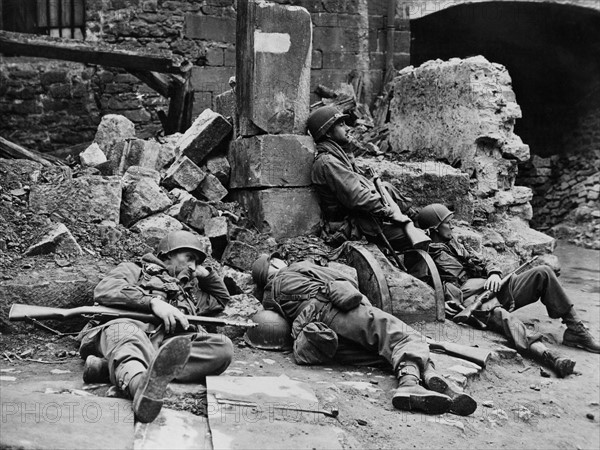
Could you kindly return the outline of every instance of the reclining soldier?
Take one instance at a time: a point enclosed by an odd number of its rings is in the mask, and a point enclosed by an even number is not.
[[[91,322],[80,332],[80,355],[85,359],[84,378],[86,382],[110,381],[133,399],[133,408],[136,419],[145,423],[153,421],[160,412],[164,393],[169,382],[173,380],[191,383],[203,383],[207,375],[217,375],[226,370],[232,360],[233,345],[227,336],[208,333],[200,327],[190,324],[184,315],[209,315],[221,312],[230,298],[224,283],[212,270],[201,265],[206,256],[197,237],[188,231],[173,231],[161,240],[157,249],[157,256],[147,253],[137,263],[123,262],[105,276],[94,289],[94,300],[102,305],[153,314],[163,321],[159,326],[130,319],[117,319],[101,325]]]
[[[352,153],[345,120],[348,116],[342,113],[333,106],[324,106],[310,113],[307,123],[308,130],[317,144],[317,151],[312,171],[312,182],[319,194],[324,225],[324,237],[327,243],[335,247],[348,240],[360,240],[363,236],[368,240],[379,245],[384,243],[381,232],[395,250],[402,250],[415,246],[425,246],[430,241],[420,231],[410,226],[411,234],[407,234],[407,227],[412,225],[412,220],[405,214],[411,214],[409,199],[404,197],[390,183],[384,183],[384,187],[403,212],[398,216],[391,207],[385,205],[373,182],[357,167]]]
[[[475,411],[477,404],[473,399],[436,373],[429,357],[429,348],[425,338],[396,317],[372,306],[367,298],[359,292],[354,281],[342,272],[331,268],[318,266],[307,261],[296,262],[288,266],[278,253],[270,255],[262,255],[253,263],[252,276],[259,289],[264,290],[262,302],[265,309],[275,311],[292,325],[292,336],[294,340],[294,357],[297,364],[317,364],[334,360],[343,364],[377,365],[383,363],[391,366],[399,381],[398,387],[394,392],[392,402],[395,408],[408,411],[418,411],[431,414],[441,414],[447,411],[462,415],[468,415]]]
[[[532,268],[520,274],[514,274],[503,286],[501,282],[502,272],[492,261],[485,261],[459,243],[453,235],[452,219],[453,213],[443,204],[432,204],[422,208],[417,217],[417,224],[427,231],[432,240],[429,248],[429,252],[437,267],[444,286],[447,312],[454,315],[475,300],[476,296],[488,290],[495,294],[494,298],[482,305],[482,317],[488,329],[500,332],[512,340],[517,350],[521,353],[529,352],[554,369],[561,378],[573,373],[575,361],[562,357],[548,349],[541,341],[541,334],[530,331],[524,324],[510,313],[529,304],[540,301],[545,305],[550,318],[560,318],[567,327],[562,340],[564,345],[581,348],[593,353],[600,353],[600,347],[580,319],[576,310],[550,267],[543,265]]]

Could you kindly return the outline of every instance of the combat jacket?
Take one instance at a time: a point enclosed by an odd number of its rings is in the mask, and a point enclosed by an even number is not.
[[[469,251],[460,243],[454,237],[446,243],[431,243],[429,247],[429,252],[437,267],[441,278],[443,282],[451,284],[461,289],[469,279],[479,278],[482,279],[487,277],[492,274],[497,274],[502,277],[502,270],[492,261],[483,259],[474,253]],[[480,283],[482,288],[484,283]]]
[[[346,238],[359,238],[358,230],[371,234],[372,223],[369,216],[386,217],[391,212],[384,207],[380,196],[371,180],[361,174],[359,169],[355,165],[353,156],[348,154],[336,143],[328,139],[317,144],[317,152],[312,170],[312,181],[319,195],[323,218],[331,228],[330,232],[334,233],[343,227],[347,227]],[[352,217],[357,222],[351,227],[349,223]],[[353,228],[352,232],[347,228]]]
[[[178,295],[175,289],[167,285],[173,278],[168,276],[167,269],[163,262],[151,254],[146,254],[137,263],[123,262],[107,274],[94,289],[94,301],[106,306],[144,312],[152,312],[150,302],[152,298],[163,292],[168,292],[167,301],[181,309],[187,315],[213,315],[222,311],[230,299],[229,294],[223,282],[217,274],[208,267],[209,275],[203,279],[192,277],[186,285],[182,286],[187,295]]]
[[[272,309],[282,314],[291,322],[295,319],[310,302],[315,300],[324,304],[330,301],[324,289],[328,282],[335,280],[345,280],[357,287],[355,281],[340,271],[328,267],[324,267],[302,260],[280,270],[270,279],[265,288],[265,295],[263,299],[263,304],[266,309]]]

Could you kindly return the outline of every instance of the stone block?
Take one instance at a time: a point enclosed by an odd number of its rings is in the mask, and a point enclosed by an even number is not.
[[[505,246],[505,242],[503,237],[496,231],[491,228],[486,227],[481,230],[482,238],[482,245],[488,247],[492,247],[498,250],[504,250]]]
[[[32,186],[29,199],[30,208],[38,214],[55,214],[71,221],[80,221],[86,223],[100,222],[104,220],[111,220],[119,223],[122,194],[121,177],[109,177],[85,176],[55,184],[37,184]]]
[[[242,136],[261,134],[304,134],[309,111],[310,87],[310,76],[312,52],[312,26],[310,13],[305,8],[252,0],[243,0],[237,4],[238,22],[236,41],[237,54],[236,67],[236,89],[239,118],[238,134]]]
[[[190,128],[184,134],[178,142],[176,148],[176,152],[181,155],[187,156],[191,161],[198,165],[230,134],[232,127],[230,123],[221,115],[216,113],[209,109],[206,109],[198,116]]]
[[[130,166],[138,166],[161,171],[174,160],[175,154],[171,146],[164,146],[153,140],[131,139],[116,143],[113,147],[111,155],[108,159],[113,163],[116,168],[116,174],[123,174]]]
[[[508,208],[508,214],[512,216],[518,217],[524,220],[529,221],[533,218],[533,209],[530,203],[521,204],[512,206]]]
[[[155,182],[148,179],[141,179],[139,182],[130,184],[125,187],[123,191],[123,200],[121,206],[121,223],[128,227],[142,219],[165,210],[170,207],[172,203],[168,196],[165,194]]]
[[[185,156],[181,156],[166,171],[162,184],[169,189],[180,188],[184,189],[186,191],[191,192],[195,190],[206,176],[205,172],[188,158]]]
[[[497,230],[502,235],[506,242],[507,246],[513,247],[517,254],[523,258],[530,258],[531,256],[540,255],[553,252],[556,246],[556,240],[553,238],[541,232],[531,229],[525,221],[519,218],[513,218],[500,222]]]
[[[253,262],[258,258],[259,254],[258,250],[254,247],[240,241],[231,241],[227,246],[222,257],[222,262],[227,265],[239,270],[248,272],[251,271]]]
[[[482,249],[482,242],[483,240],[481,235],[470,227],[466,226],[455,225],[453,230],[453,234],[459,242],[465,246],[468,249],[477,253],[481,253]]]
[[[255,287],[251,273],[240,271],[226,265],[223,268],[223,280],[228,290],[231,295],[246,294],[251,294]]]
[[[143,179],[149,180],[159,185],[160,179],[160,173],[156,170],[149,168],[142,167],[138,166],[130,166],[126,171],[122,178],[123,185],[125,186],[131,184],[136,183]]]
[[[394,163],[386,161],[365,160],[359,157],[356,162],[360,165],[369,166],[380,176],[383,181],[388,181],[403,193],[412,199],[414,207],[421,208],[432,203],[443,203],[453,211],[457,220],[464,220],[470,223],[473,218],[473,200],[469,192],[469,176],[461,171],[450,166],[439,162]]]
[[[262,135],[245,138],[239,138],[231,142],[228,157],[231,167],[231,177],[230,188],[283,187],[308,186],[312,184],[311,175],[315,152],[314,142],[311,136],[287,135]]]
[[[276,239],[316,233],[319,229],[320,223],[320,208],[317,193],[311,188],[275,188],[271,189],[249,191],[245,190],[231,192],[232,199],[239,202],[248,212],[248,216],[260,232],[269,233]]]
[[[206,167],[209,173],[213,174],[224,186],[229,186],[231,169],[229,162],[226,157],[222,156],[216,156],[208,159],[206,163]]]
[[[533,194],[532,189],[524,186],[515,186],[509,190],[504,190],[496,192],[494,199],[494,204],[499,207],[508,206],[518,205],[523,204],[529,202],[533,199]]]
[[[131,227],[131,230],[141,234],[145,243],[152,248],[157,248],[159,241],[172,231],[183,230],[183,225],[178,220],[164,213],[160,213],[140,220]]]
[[[213,257],[220,259],[228,243],[228,229],[229,225],[226,217],[220,216],[209,219],[205,226],[205,234],[210,240],[213,251]]]
[[[230,319],[244,322],[252,319],[252,318],[258,311],[263,309],[261,302],[249,292],[250,293],[241,293],[232,295],[228,304],[226,305],[224,311],[219,315]],[[222,331],[225,335],[232,339],[243,337],[245,330],[240,327],[227,326],[222,329]]]
[[[80,162],[83,167],[94,167],[107,161],[107,159],[105,155],[102,151],[97,143],[93,142],[86,150],[79,154]]]
[[[229,90],[225,92],[216,96],[215,99],[215,112],[227,118],[230,117],[235,121],[236,113],[236,96],[234,90]]]
[[[98,127],[94,140],[99,146],[109,160],[113,159],[112,155],[113,147],[116,143],[125,141],[127,139],[135,138],[135,124],[124,116],[113,114],[108,114],[103,117]]]
[[[82,250],[78,243],[65,225],[61,223],[52,223],[44,232],[42,238],[36,243],[32,245],[26,250],[25,255],[30,256],[54,253],[69,255],[82,255]]]
[[[200,233],[204,232],[207,222],[216,214],[216,210],[208,203],[197,200],[193,197],[174,206],[165,212],[167,214],[173,217],[191,227]]]
[[[209,201],[219,201],[228,195],[228,191],[221,183],[218,178],[211,174],[207,174],[203,181],[200,184],[198,188],[195,192],[196,194]]]

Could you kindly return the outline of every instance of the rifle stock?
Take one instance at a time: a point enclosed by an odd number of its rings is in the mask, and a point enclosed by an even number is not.
[[[427,342],[431,350],[436,350],[441,351],[451,356],[454,356],[480,365],[481,367],[485,367],[488,359],[492,352],[490,350],[442,341],[435,341],[427,338]]]
[[[426,249],[431,240],[424,231],[416,228],[410,218],[403,213],[397,203],[393,199],[391,195],[383,185],[379,177],[374,177],[373,182],[382,199],[384,205],[391,208],[394,213],[391,220],[401,225],[406,236],[409,240],[414,248],[421,248]]]
[[[95,306],[82,306],[69,309],[30,305],[18,304],[13,304],[9,312],[9,321],[25,321],[30,319],[47,320],[66,320],[76,317],[85,317],[91,319],[102,320],[106,321],[121,318],[127,318],[140,321],[158,324],[162,322],[160,318],[152,314],[94,305]],[[257,326],[255,322],[241,322],[225,319],[203,316],[197,316],[185,315],[190,324],[211,324],[219,326],[236,326],[250,328]]]

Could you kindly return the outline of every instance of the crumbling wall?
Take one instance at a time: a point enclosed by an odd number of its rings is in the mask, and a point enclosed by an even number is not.
[[[522,115],[512,90],[510,76],[503,66],[487,61],[482,55],[473,58],[428,61],[418,68],[406,67],[394,81],[393,98],[390,105],[389,144],[397,159],[414,161],[433,160],[444,162],[468,174],[471,182],[471,189],[475,196],[474,209],[474,220],[481,223],[507,216],[518,216],[525,220],[531,220],[531,191],[526,188],[514,189],[518,161],[529,159],[529,149],[513,131],[515,120]]]
[[[84,85],[86,90],[72,93],[64,86],[57,92],[32,87],[35,79],[49,69],[60,74],[60,78],[70,78],[72,70],[89,71],[85,66],[40,59],[36,60],[33,78],[28,81],[25,74],[32,69],[22,58],[2,57],[3,66],[13,66],[12,72],[0,72],[0,134],[12,137],[17,143],[46,151],[59,149],[69,144],[91,142],[94,128],[105,114],[121,114],[134,121],[139,137],[150,137],[161,128],[155,110],[166,109],[166,100],[132,76],[120,70],[99,67]],[[216,96],[229,89],[228,79],[235,74],[236,1],[232,0],[192,0],[186,1],[132,0],[86,1],[86,40],[167,49],[183,55],[193,63],[192,80],[195,92],[193,117],[207,108],[216,109]],[[387,2],[383,0],[372,1],[362,0],[277,0],[276,3],[304,6],[311,14],[314,31],[311,77],[311,88],[323,84],[335,89],[343,83],[353,82],[363,102],[369,103],[380,91],[385,67]],[[409,22],[401,9],[397,11],[394,60],[397,69],[409,64],[410,39]],[[72,106],[72,110],[79,110],[79,116],[59,105],[65,99],[76,106],[79,96],[86,99],[85,107]],[[26,109],[35,111],[36,123],[32,134],[25,131],[31,129]],[[66,142],[55,130],[61,127],[73,134]],[[53,102],[54,109],[40,107],[47,97]],[[24,106],[6,106],[15,99],[23,100]],[[84,131],[79,122],[88,122]],[[4,92],[9,84],[11,95]],[[319,100],[313,95],[311,102]]]

